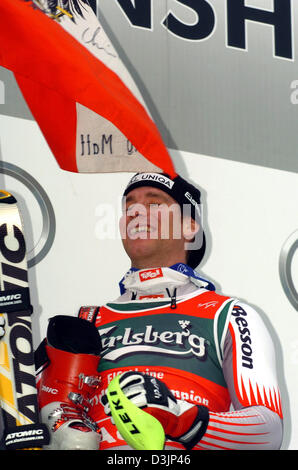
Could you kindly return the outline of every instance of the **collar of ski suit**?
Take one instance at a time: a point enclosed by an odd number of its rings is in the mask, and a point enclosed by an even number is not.
[[[182,263],[178,263],[170,267],[158,267],[143,269],[140,270],[132,267],[125,275],[119,283],[121,295],[128,291],[135,292],[135,291],[139,292],[154,293],[157,288],[162,289],[167,289],[183,286],[190,282],[201,288],[213,291],[215,291],[215,286],[209,281],[203,278],[195,271],[190,267]]]

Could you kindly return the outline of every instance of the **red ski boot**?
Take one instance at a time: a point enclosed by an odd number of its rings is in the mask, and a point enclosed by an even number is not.
[[[73,317],[57,316],[50,320],[46,339],[41,344],[36,353],[37,366],[42,365],[43,369],[38,382],[41,421],[48,426],[51,437],[50,445],[43,448],[50,450],[98,450],[101,437],[100,432],[95,422],[92,421],[88,415],[90,400],[99,384],[100,380],[97,370],[101,345],[99,335],[95,327],[88,321]]]

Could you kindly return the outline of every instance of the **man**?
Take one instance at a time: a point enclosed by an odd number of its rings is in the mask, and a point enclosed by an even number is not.
[[[157,418],[161,422],[167,437],[165,449],[244,449],[279,449],[282,441],[282,414],[280,396],[276,377],[274,348],[270,336],[258,314],[252,308],[241,301],[217,294],[212,283],[200,277],[194,269],[199,265],[205,250],[205,237],[201,222],[200,191],[181,177],[171,178],[166,174],[144,173],[133,176],[124,192],[124,207],[120,228],[124,247],[131,261],[131,267],[120,283],[121,296],[114,302],[99,307],[81,307],[79,314],[80,319],[86,319],[98,328],[102,347],[98,369],[101,384],[92,396],[87,416],[74,423],[64,412],[62,425],[58,426],[52,413],[49,422],[54,423],[54,440],[59,449],[58,427],[65,436],[75,432],[95,437],[96,446],[96,429],[86,420],[92,418],[102,433],[100,449],[129,449],[110,418],[106,393],[108,385],[116,375],[120,375],[120,383],[124,393],[136,405]],[[41,381],[43,389],[55,388],[55,359],[44,372]],[[41,413],[47,421],[49,414],[42,412],[53,405],[45,393],[40,392]],[[54,342],[49,334],[46,348],[53,347],[58,357],[61,343]],[[98,359],[88,350],[88,364],[94,360],[97,365]],[[77,376],[86,362],[79,359],[80,366],[72,376]],[[81,357],[81,348],[67,352]],[[78,388],[78,383],[72,379],[71,387]],[[65,392],[58,401],[68,400]],[[90,366],[86,378],[91,370],[96,373],[96,368]],[[70,379],[64,389],[69,390]]]

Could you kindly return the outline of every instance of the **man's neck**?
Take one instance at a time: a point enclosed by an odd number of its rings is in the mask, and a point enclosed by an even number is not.
[[[173,265],[178,263],[182,263],[186,264],[186,259],[182,256],[181,258],[173,257],[168,257],[164,259],[164,258],[160,256],[156,258],[155,257],[151,257],[147,259],[137,260],[131,260],[131,267],[137,269],[144,269],[156,267],[168,267],[173,266]]]

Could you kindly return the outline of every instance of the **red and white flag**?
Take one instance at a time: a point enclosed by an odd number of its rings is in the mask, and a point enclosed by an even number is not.
[[[67,171],[83,173],[162,171],[174,176],[176,172],[168,151],[155,124],[152,119],[132,78],[123,64],[89,4],[87,0],[59,0],[50,2],[46,0],[0,0],[0,65],[12,71],[28,105],[60,167]]]

